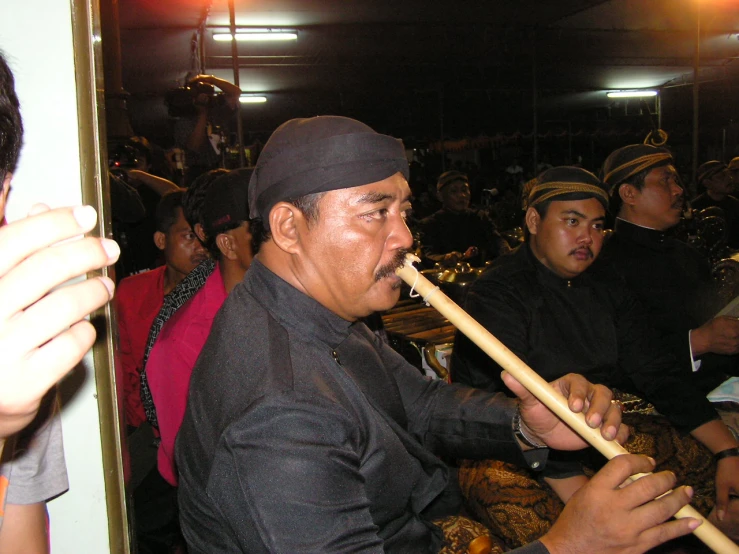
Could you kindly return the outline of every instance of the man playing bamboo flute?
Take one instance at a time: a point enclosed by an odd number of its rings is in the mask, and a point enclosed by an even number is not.
[[[715,502],[719,514],[726,512],[730,496],[739,492],[739,444],[703,394],[692,385],[666,344],[651,328],[648,314],[610,265],[595,262],[604,242],[604,221],[609,200],[605,184],[589,171],[573,167],[559,167],[548,170],[538,177],[526,200],[526,242],[472,284],[466,304],[467,311],[546,380],[554,380],[572,370],[597,383],[631,393],[654,404],[661,415],[625,416],[626,422],[636,428],[635,439],[626,448],[669,462],[664,468],[676,473],[680,481],[694,485],[699,491],[697,506],[708,515]],[[451,368],[452,380],[490,391],[509,392],[500,377],[501,368],[465,337],[457,333]],[[552,452],[543,477],[564,503],[587,481],[580,462],[583,456]],[[501,517],[501,498],[496,498],[484,512],[484,517]],[[469,494],[478,499],[485,494],[471,485]],[[463,491],[465,480],[478,478],[463,469]],[[492,462],[492,471],[503,472],[500,462]],[[689,433],[706,448],[685,436]]]
[[[549,447],[566,450],[583,448],[584,442],[508,375],[504,379],[521,400],[428,379],[375,337],[358,319],[393,306],[399,298],[401,281],[395,274],[413,240],[404,220],[409,205],[408,166],[403,143],[350,118],[328,116],[287,121],[274,132],[261,154],[250,183],[249,200],[252,232],[263,238],[250,270],[224,303],[193,372],[187,410],[176,445],[182,527],[191,552],[379,553],[466,552],[479,524],[451,516],[460,512],[446,466],[436,455],[484,458],[493,455],[523,465],[544,465]],[[519,552],[639,552],[696,528],[698,520],[663,521],[688,501],[693,491],[682,486],[660,500],[650,500],[676,483],[670,473],[654,474],[635,486],[619,487],[629,474],[653,469],[649,458],[627,455],[614,460],[574,497],[548,534]],[[585,412],[588,423],[608,439],[625,438],[618,408],[610,402],[611,392],[574,374],[552,384],[566,396],[571,409]]]

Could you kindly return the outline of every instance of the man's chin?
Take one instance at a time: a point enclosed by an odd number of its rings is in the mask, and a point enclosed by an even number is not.
[[[378,299],[377,305],[375,311],[386,311],[392,308],[396,305],[400,298],[402,282],[401,280],[383,280],[382,284],[384,288],[383,294]]]

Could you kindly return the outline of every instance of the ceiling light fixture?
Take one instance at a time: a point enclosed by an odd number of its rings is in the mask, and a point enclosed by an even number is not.
[[[607,93],[607,97],[612,98],[629,98],[648,97],[652,97],[657,96],[658,92],[655,90],[632,90],[630,91],[612,91]]]
[[[263,103],[267,102],[267,98],[262,95],[242,95],[238,98],[241,103],[252,104],[259,103]]]
[[[236,30],[235,36],[237,41],[284,41],[297,40],[298,36],[296,30],[292,29],[266,28],[241,28]],[[214,41],[232,41],[234,36],[229,32],[214,32],[213,37]]]

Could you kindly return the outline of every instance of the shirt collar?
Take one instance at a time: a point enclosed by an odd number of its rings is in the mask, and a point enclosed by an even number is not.
[[[669,244],[669,236],[666,232],[638,225],[618,217],[615,222],[614,229],[615,233],[628,238],[639,244],[653,249],[662,250],[666,248]]]
[[[556,274],[537,259],[530,247],[530,245],[527,241],[522,247],[525,251],[526,260],[535,268],[537,276],[537,280],[543,284],[550,287],[563,288],[569,288],[581,286],[586,278],[587,270],[581,274],[571,279],[564,278]]]
[[[255,258],[246,274],[243,283],[249,292],[281,325],[309,338],[319,340],[334,348],[344,341],[349,334],[352,323],[340,317],[275,274]]]

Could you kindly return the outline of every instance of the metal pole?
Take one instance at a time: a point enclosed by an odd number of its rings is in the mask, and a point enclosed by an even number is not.
[[[232,37],[231,44],[232,62],[234,78],[234,85],[240,88],[238,53],[238,44],[235,39],[236,29],[235,19],[234,0],[228,0],[230,23],[230,29]],[[245,163],[243,137],[241,111],[241,105],[240,101],[236,111],[237,130],[239,157],[239,167],[245,167]]]
[[[532,100],[533,122],[533,173],[534,177],[537,177],[538,167],[538,102],[537,79],[537,59],[536,36],[536,31],[532,31]]]
[[[695,186],[697,179],[697,175],[699,148],[699,82],[700,60],[700,43],[701,37],[700,33],[701,29],[700,18],[701,13],[700,4],[700,0],[696,0],[696,29],[695,46],[694,69],[693,100],[693,133],[692,156],[692,182]]]
[[[439,97],[439,116],[440,136],[440,140],[441,162],[442,172],[446,172],[445,146],[444,143],[444,100],[443,85],[439,85],[439,89],[438,93]]]
[[[574,165],[573,157],[572,148],[572,123],[568,119],[567,123],[568,127],[568,165]]]

